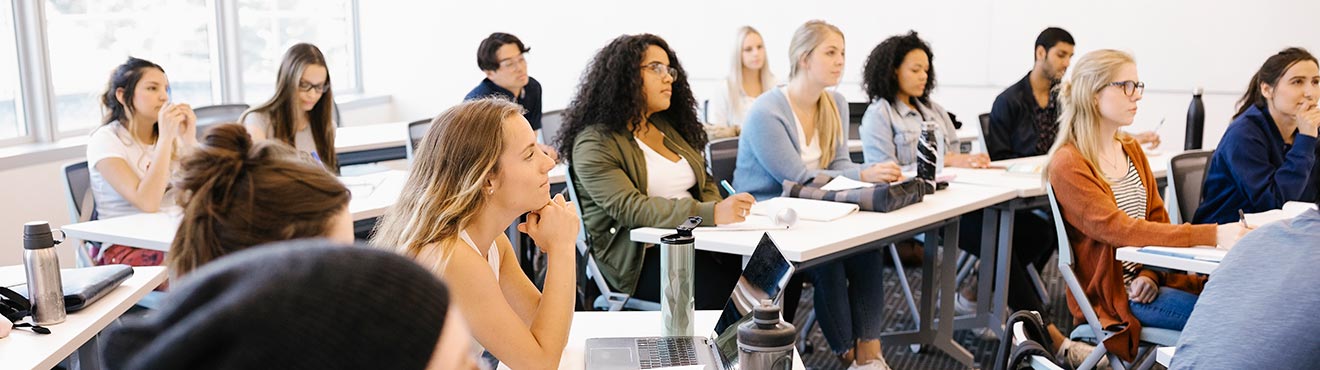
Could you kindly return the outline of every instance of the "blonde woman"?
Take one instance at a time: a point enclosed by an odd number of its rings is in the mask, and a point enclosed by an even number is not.
[[[758,96],[775,87],[775,79],[768,64],[763,38],[757,30],[749,26],[743,26],[738,29],[736,43],[737,47],[731,58],[729,75],[716,91],[708,112],[708,124],[719,126],[741,127],[747,111]]]
[[[562,196],[549,197],[549,172],[555,162],[538,148],[536,138],[519,105],[495,97],[461,103],[438,116],[420,145],[417,158],[398,203],[387,212],[373,236],[372,245],[409,256],[447,281],[477,343],[495,358],[516,369],[553,368],[559,363],[572,319],[575,294],[575,241],[580,223],[571,203],[565,202]],[[543,292],[538,290],[521,271],[504,229],[525,212],[528,220],[519,225],[549,257]]]
[[[819,20],[808,22],[795,31],[789,51],[791,66],[790,80],[786,86],[768,91],[756,100],[748,113],[743,133],[740,137],[735,180],[735,186],[761,200],[778,196],[785,180],[804,182],[820,174],[843,176],[870,182],[889,182],[901,179],[899,167],[892,162],[864,167],[852,162],[848,156],[846,121],[849,106],[841,93],[825,90],[839,83],[844,64],[844,36],[837,27]],[[816,267],[807,272],[814,283],[815,308],[824,334],[832,350],[849,368],[872,369],[889,369],[881,354],[880,340],[883,303],[883,281],[880,252],[873,250],[852,256],[845,260]]]
[[[1135,62],[1131,55],[1117,50],[1097,50],[1083,56],[1074,67],[1071,76],[1060,85],[1059,98],[1061,103],[1060,132],[1052,148],[1045,177],[1053,186],[1076,260],[1074,269],[1103,328],[1122,328],[1103,342],[1109,351],[1125,361],[1134,360],[1142,328],[1146,326],[1182,330],[1206,279],[1192,275],[1158,271],[1114,259],[1118,247],[1152,245],[1183,247],[1210,245],[1231,246],[1244,230],[1236,223],[1221,225],[1170,224],[1155,178],[1139,143],[1119,129],[1132,124],[1145,86],[1139,79]],[[1063,345],[1061,351],[1070,362],[1078,363],[1087,355]],[[1076,301],[1069,295],[1069,308],[1076,320],[1084,320]]]

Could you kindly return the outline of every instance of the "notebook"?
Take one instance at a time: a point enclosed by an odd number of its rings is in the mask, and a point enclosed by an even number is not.
[[[798,215],[799,220],[820,221],[832,221],[856,213],[861,208],[856,204],[799,198],[783,197],[778,197],[755,203],[751,209],[751,214],[760,216],[773,217],[783,208],[792,208]]]

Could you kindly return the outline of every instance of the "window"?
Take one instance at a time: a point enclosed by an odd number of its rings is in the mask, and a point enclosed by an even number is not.
[[[212,104],[212,65],[210,27],[216,14],[206,0],[46,0],[45,9],[51,79],[55,96],[55,123],[57,131],[65,136],[81,134],[100,123],[102,114],[100,97],[114,68],[131,56],[151,61],[162,66],[171,83],[171,101],[188,103],[196,107]]]
[[[289,46],[302,42],[315,44],[326,57],[333,88],[336,93],[355,92],[360,90],[357,74],[356,47],[354,37],[355,27],[353,19],[355,0],[239,0],[238,37],[244,99],[250,104],[256,105],[268,99],[273,92],[281,58]]]
[[[12,2],[1,2],[0,7],[0,55],[5,56],[0,59],[0,140],[9,139],[28,135],[24,122],[20,121],[17,112],[20,83],[18,77],[18,65],[12,9]]]

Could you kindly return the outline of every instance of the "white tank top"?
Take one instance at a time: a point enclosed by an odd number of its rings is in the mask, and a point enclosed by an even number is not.
[[[491,268],[494,277],[497,282],[499,281],[500,273],[500,263],[497,245],[494,241],[492,241],[487,252],[487,261]],[[481,250],[475,244],[466,231],[467,230],[462,230],[459,235],[460,239],[475,250],[480,256]]]
[[[696,178],[687,160],[681,156],[677,162],[671,161],[648,146],[641,140],[636,140],[643,152],[646,163],[647,173],[647,195],[671,199],[693,198],[689,190],[696,185]]]

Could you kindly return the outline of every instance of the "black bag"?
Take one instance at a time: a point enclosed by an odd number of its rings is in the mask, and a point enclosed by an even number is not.
[[[993,369],[1002,370],[1025,368],[1031,369],[1031,356],[1039,356],[1049,360],[1056,365],[1064,369],[1073,369],[1069,364],[1057,358],[1046,349],[1052,346],[1051,339],[1038,311],[1021,310],[1014,313],[1007,319],[1005,327],[1005,335],[1001,336],[1001,341],[999,345]],[[1020,321],[1023,325],[1023,332],[1025,337],[1018,345],[1014,335],[1014,325]]]
[[[22,295],[6,287],[0,287],[0,315],[4,315],[5,319],[14,324],[14,328],[22,328],[26,327],[39,334],[50,334],[49,329],[29,323],[18,323],[25,317],[30,316],[31,306],[30,301]]]
[[[814,179],[805,184],[801,184],[787,180],[782,182],[783,189],[782,196],[857,204],[862,211],[885,212],[893,211],[922,201],[926,190],[930,186],[925,183],[911,179],[896,183],[879,183],[872,187],[835,191],[825,191],[820,188],[831,181],[832,177],[825,175],[819,175]]]

